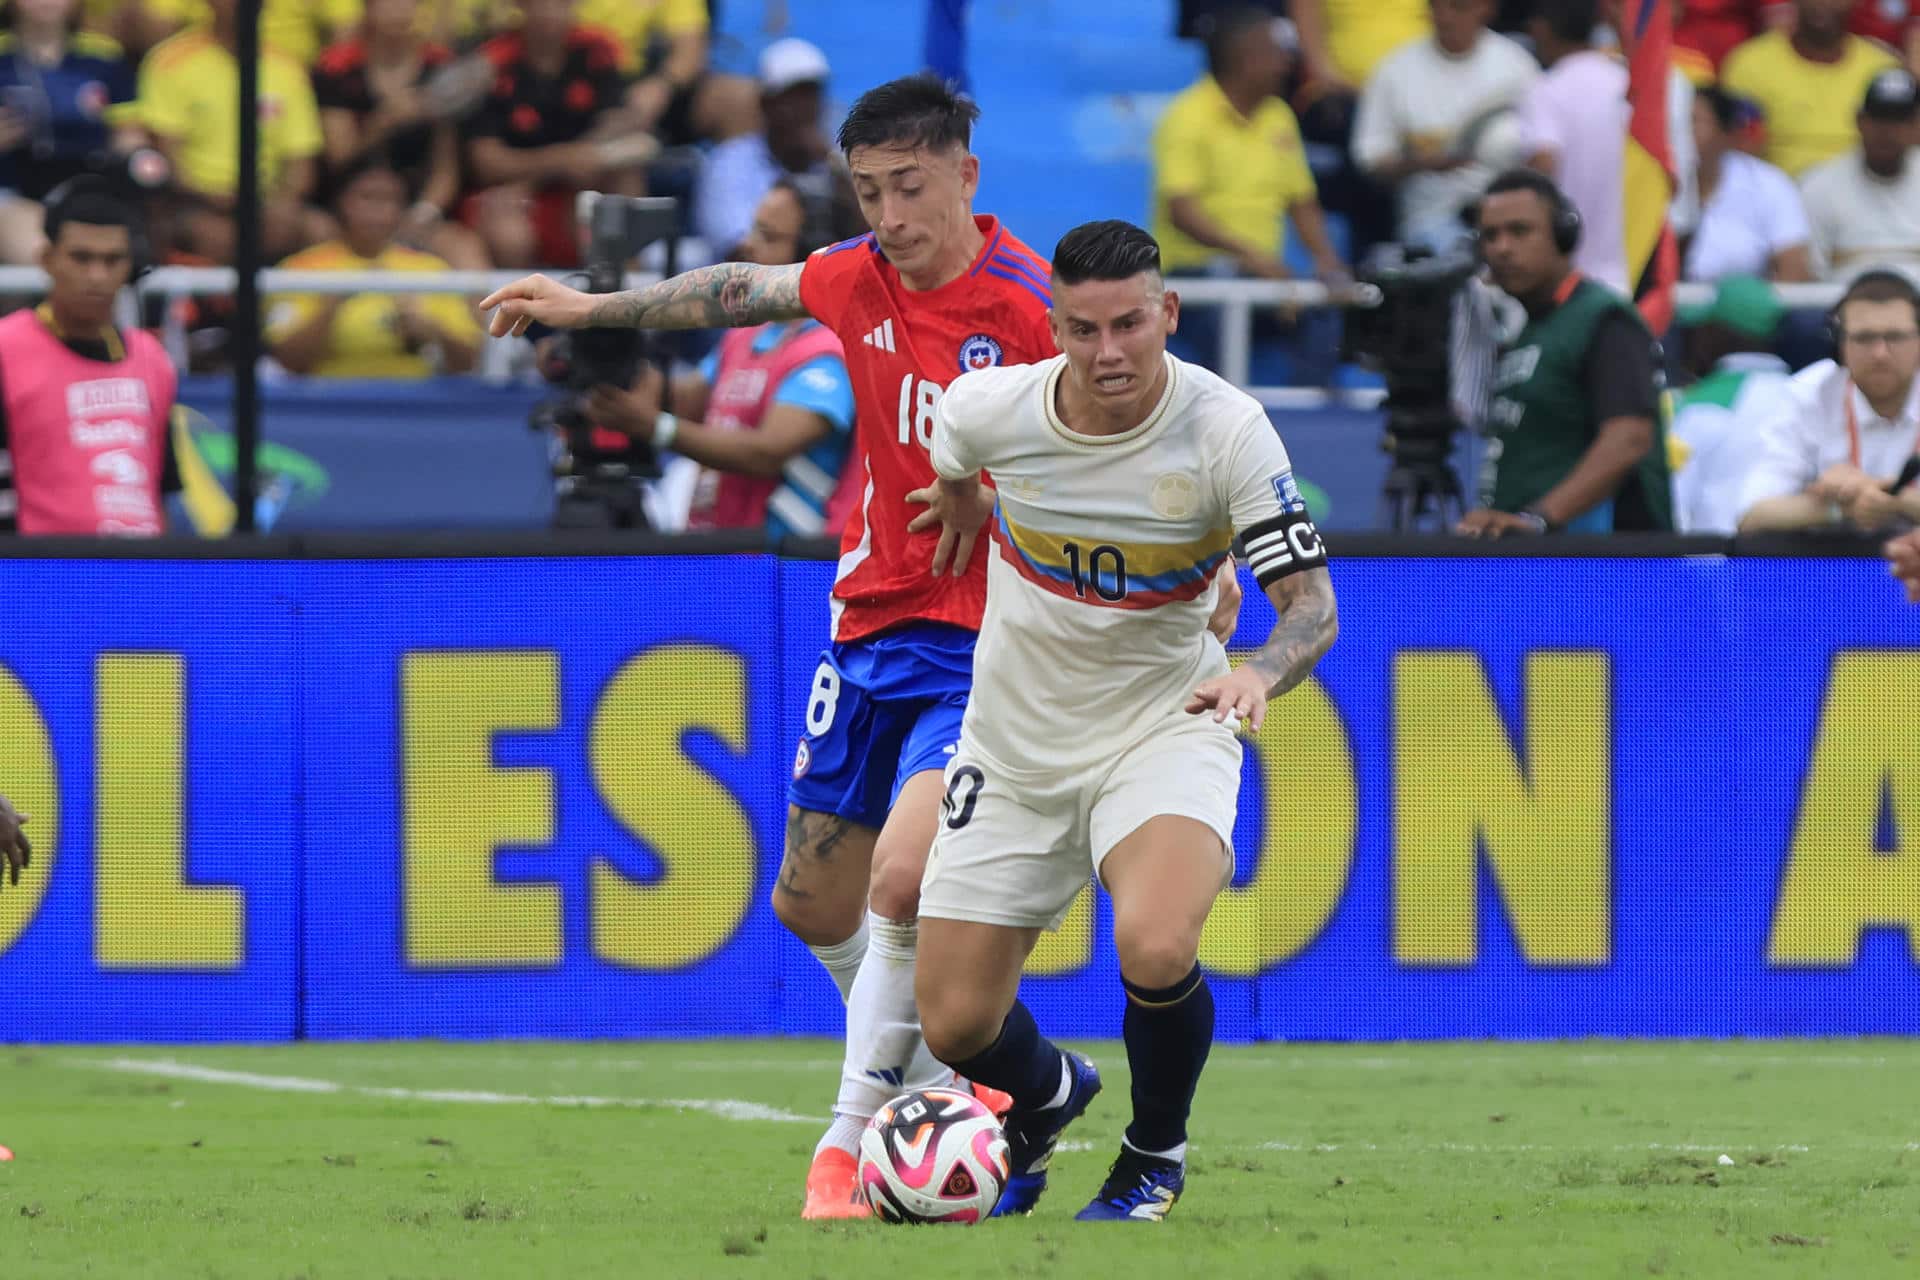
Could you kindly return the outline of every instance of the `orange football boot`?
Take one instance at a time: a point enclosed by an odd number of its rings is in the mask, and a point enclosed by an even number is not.
[[[977,1082],[968,1082],[968,1086],[974,1097],[986,1106],[995,1116],[1003,1121],[1013,1105],[1013,1100],[1008,1093]]]
[[[805,1202],[801,1216],[803,1220],[863,1219],[872,1216],[872,1210],[860,1193],[856,1182],[857,1162],[853,1154],[837,1147],[827,1147],[815,1155],[807,1177]]]

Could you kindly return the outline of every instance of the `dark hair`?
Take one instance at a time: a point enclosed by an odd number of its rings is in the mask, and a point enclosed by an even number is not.
[[[394,166],[385,148],[377,147],[356,157],[328,174],[333,201],[340,199],[355,181],[370,173],[389,173],[400,180],[407,200],[412,201],[418,194],[417,176]]]
[[[948,83],[930,74],[923,73],[891,80],[860,95],[840,126],[837,140],[843,154],[864,146],[904,145],[940,150],[956,145],[964,150],[969,147],[972,127],[979,115],[979,107]]]
[[[1206,42],[1206,59],[1209,73],[1217,79],[1235,64],[1249,32],[1270,25],[1276,18],[1272,12],[1250,5],[1239,5],[1213,16],[1209,21]]]
[[[138,214],[132,203],[123,197],[106,178],[95,175],[79,175],[49,192],[44,204],[43,230],[49,244],[57,242],[62,228],[70,223],[92,226],[119,226],[127,229],[130,239],[138,235],[139,225]]]
[[[1067,232],[1056,245],[1052,260],[1052,275],[1058,283],[1071,285],[1090,280],[1125,280],[1144,272],[1161,272],[1161,257],[1159,244],[1149,233],[1137,226],[1121,220],[1104,220],[1082,224]]]
[[[785,191],[799,203],[804,216],[796,247],[801,261],[817,250],[859,236],[867,227],[846,187],[844,178],[836,172],[824,190],[786,175],[777,180],[769,190]]]
[[[1737,133],[1758,121],[1761,113],[1759,106],[1749,99],[1731,92],[1718,85],[1710,85],[1695,90],[1695,97],[1708,106],[1719,128],[1724,132]]]
[[[1916,324],[1920,324],[1920,286],[1902,272],[1886,268],[1875,268],[1864,271],[1850,282],[1832,314],[1836,323],[1840,321],[1848,304],[1858,301],[1874,303],[1905,302],[1914,310]]]
[[[1537,170],[1525,167],[1514,167],[1503,171],[1494,177],[1484,190],[1484,196],[1524,191],[1535,193],[1552,211],[1568,207],[1568,199],[1551,177]]]
[[[1533,16],[1544,22],[1550,32],[1561,40],[1570,44],[1585,45],[1591,42],[1599,17],[1597,0],[1537,0]]]

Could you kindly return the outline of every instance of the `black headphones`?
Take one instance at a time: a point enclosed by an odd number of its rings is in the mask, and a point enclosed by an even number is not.
[[[1841,298],[1827,313],[1826,322],[1829,339],[1834,349],[1836,362],[1845,367],[1842,318],[1845,305],[1857,299],[1857,293],[1864,286],[1886,286],[1899,294],[1899,300],[1906,301],[1914,311],[1916,320],[1920,322],[1920,286],[1903,272],[1887,268],[1872,268],[1862,272],[1851,280]]]
[[[1564,255],[1571,255],[1578,247],[1582,236],[1583,222],[1578,210],[1564,192],[1551,178],[1534,170],[1518,169],[1501,174],[1496,182],[1508,183],[1505,190],[1526,190],[1534,192],[1547,204],[1549,212],[1549,230],[1557,250]],[[1462,210],[1462,217],[1476,241],[1478,237],[1478,201]]]
[[[129,282],[136,282],[153,269],[154,264],[143,218],[137,205],[109,179],[97,174],[80,174],[58,185],[49,192],[43,202],[43,227],[50,241],[60,224],[69,219],[68,206],[78,197],[98,197],[113,203],[123,215],[128,234],[131,271]]]

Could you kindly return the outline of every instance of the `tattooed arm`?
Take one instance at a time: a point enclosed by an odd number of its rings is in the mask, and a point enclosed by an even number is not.
[[[1337,633],[1337,614],[1328,570],[1322,565],[1276,578],[1264,588],[1279,617],[1266,643],[1234,672],[1199,683],[1185,708],[1192,715],[1212,710],[1215,721],[1244,720],[1256,732],[1264,721],[1268,700],[1280,696],[1303,680],[1332,644]]]
[[[535,322],[557,328],[616,327],[655,329],[738,327],[807,316],[798,291],[803,265],[762,266],[740,263],[725,263],[690,271],[641,289],[602,295],[582,293],[538,274],[511,283],[482,301],[482,312],[491,311],[490,332],[495,337],[518,336]]]
[[[1245,665],[1266,682],[1266,699],[1277,697],[1299,684],[1331,646],[1337,633],[1337,613],[1328,570],[1324,566],[1276,579],[1265,590],[1278,618],[1267,641]]]

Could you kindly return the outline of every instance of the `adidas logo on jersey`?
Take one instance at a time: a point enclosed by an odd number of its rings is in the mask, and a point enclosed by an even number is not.
[[[891,318],[889,318],[862,338],[862,344],[877,347],[890,353],[896,351]]]

